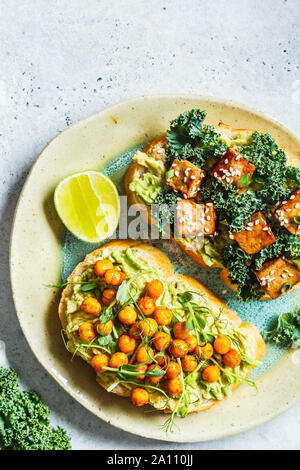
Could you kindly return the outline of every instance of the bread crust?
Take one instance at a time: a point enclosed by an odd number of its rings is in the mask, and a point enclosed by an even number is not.
[[[185,280],[189,286],[193,291],[197,291],[205,295],[211,308],[222,309],[222,313],[228,318],[235,328],[239,328],[247,340],[247,352],[253,359],[260,360],[265,353],[265,344],[259,332],[258,328],[251,323],[242,323],[242,321],[235,311],[231,309],[214,293],[197,280],[187,275],[178,274],[174,272],[174,268],[167,256],[160,250],[148,244],[132,240],[114,240],[103,245],[99,248],[88,254],[83,261],[78,264],[68,278],[68,282],[73,282],[86,271],[88,267],[94,264],[95,260],[102,256],[105,258],[115,249],[125,250],[129,247],[162,273],[163,278],[169,281],[173,281]],[[66,310],[66,301],[68,297],[72,295],[73,286],[69,284],[65,288],[62,293],[58,311],[59,316],[63,329],[67,327]],[[208,409],[219,402],[218,400],[203,400],[200,405],[191,404],[189,408],[189,413],[201,411]],[[111,392],[119,396],[130,397],[130,391],[120,383]],[[96,380],[103,388],[108,389],[107,384],[104,383],[100,376],[96,376]],[[232,385],[230,389],[234,390],[240,384]],[[168,414],[171,410],[166,407],[163,411]],[[251,371],[251,366],[247,371],[247,377]]]
[[[130,190],[130,183],[136,179],[140,179],[147,170],[142,166],[134,162],[129,167],[126,173],[123,181],[125,194],[127,195],[129,204],[138,204],[147,208],[148,220],[146,221],[150,224],[154,224],[154,220],[151,219],[150,211],[143,201],[139,198],[135,192]],[[157,137],[146,145],[142,152],[144,152],[159,160],[165,159],[165,155],[156,153],[158,148],[165,148],[166,142],[166,133]],[[210,266],[206,264],[201,253],[194,249],[189,248],[179,239],[170,238],[178,244],[182,251],[188,255],[202,267],[218,268],[222,267],[216,263]],[[251,136],[254,131],[253,129],[235,129],[221,121],[216,128],[221,134],[234,137],[241,132],[244,132]],[[282,148],[286,153],[289,165],[300,168],[300,161],[298,157],[292,154],[283,145]],[[236,292],[237,288],[237,285],[233,285],[229,280],[227,269],[223,267],[220,273],[221,280],[231,289]],[[290,290],[280,296],[283,296],[295,290],[300,287],[300,283],[298,283]],[[266,292],[260,300],[273,300]]]

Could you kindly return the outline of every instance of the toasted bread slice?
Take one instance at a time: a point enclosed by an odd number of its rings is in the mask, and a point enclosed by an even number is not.
[[[127,195],[129,204],[139,204],[146,208],[145,203],[141,200],[135,192],[130,189],[130,183],[135,180],[141,178],[147,169],[134,161],[129,167],[126,173],[123,181],[125,194]],[[152,157],[159,160],[165,161],[166,157],[166,133],[157,137],[152,141],[146,145],[143,151]],[[220,268],[220,265],[216,264],[209,266],[206,264],[200,252],[186,245],[181,239],[172,239],[179,245],[181,249],[202,267]],[[255,131],[252,129],[235,129],[228,125],[220,122],[216,129],[219,133],[225,137],[235,138],[242,132],[250,136]],[[286,153],[288,164],[300,168],[300,161],[298,157],[292,154],[284,147],[282,148]],[[237,286],[231,284],[228,277],[228,273],[227,269],[223,268],[220,274],[221,280],[231,289],[235,291],[237,290]],[[266,292],[260,300],[273,300]],[[148,224],[155,223],[151,218],[149,207],[148,210]],[[300,282],[292,287],[286,294],[300,287]]]
[[[129,247],[135,252],[144,260],[159,271],[165,280],[172,281],[185,280],[192,291],[196,291],[202,294],[205,298],[208,306],[213,310],[219,312],[222,308],[222,314],[227,317],[234,328],[239,330],[244,337],[247,344],[246,354],[253,359],[259,360],[265,355],[265,344],[259,332],[258,328],[251,323],[242,323],[242,321],[235,311],[231,309],[217,296],[202,284],[192,277],[175,273],[172,265],[167,256],[158,249],[148,244],[131,240],[116,240],[108,243],[88,254],[84,260],[78,264],[71,274],[68,279],[69,282],[74,282],[90,267],[94,265],[95,261],[101,257],[106,258],[116,249],[124,251]],[[66,300],[72,295],[73,289],[73,285],[69,284],[62,292],[58,313],[63,329],[67,327],[66,306]],[[218,400],[204,400],[199,404],[191,404],[189,408],[189,412],[203,411],[218,403]],[[120,383],[111,391],[117,395],[125,397],[130,397],[130,391]],[[95,378],[101,386],[107,389],[107,384],[104,383],[99,375]],[[234,390],[241,383],[232,385],[230,389]],[[167,406],[163,411],[167,413],[171,411]],[[247,377],[251,371],[251,366],[247,370]]]

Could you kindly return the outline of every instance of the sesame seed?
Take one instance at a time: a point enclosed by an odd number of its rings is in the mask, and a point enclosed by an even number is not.
[[[228,159],[226,157],[225,162],[225,164],[228,164]]]
[[[263,231],[267,231],[268,229],[268,227],[265,227],[261,230]],[[279,224],[282,225],[284,224]]]
[[[291,195],[290,199],[293,200],[295,197],[295,195]]]

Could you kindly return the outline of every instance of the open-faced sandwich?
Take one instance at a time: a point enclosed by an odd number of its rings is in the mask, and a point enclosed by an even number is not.
[[[59,315],[67,341],[67,350],[80,356],[91,365],[97,375],[97,381],[108,391],[121,396],[130,397],[133,404],[140,406],[148,403],[157,409],[172,413],[170,425],[175,414],[182,417],[189,413],[207,409],[230,395],[235,388],[245,380],[251,383],[247,378],[253,366],[257,366],[265,351],[265,344],[256,327],[251,322],[243,323],[236,313],[227,307],[222,300],[193,278],[175,273],[172,265],[166,255],[156,248],[147,244],[129,240],[116,240],[106,244],[87,255],[84,261],[78,264],[68,279],[67,285],[63,291],[59,307]]]
[[[129,202],[147,205],[150,223],[157,223],[162,233],[164,223],[169,220],[173,225],[173,237],[183,250],[202,266],[222,268],[221,278],[230,287],[235,290],[238,298],[245,301],[274,299],[300,286],[300,163],[299,159],[280,148],[269,134],[262,134],[251,129],[233,129],[221,122],[217,127],[202,124],[207,114],[197,109],[185,112],[171,122],[169,130],[149,143],[143,150],[136,153],[125,177],[124,184]],[[151,216],[150,207],[158,203],[162,208],[158,217]]]

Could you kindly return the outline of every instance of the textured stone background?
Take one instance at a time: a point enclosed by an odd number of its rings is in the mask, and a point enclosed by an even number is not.
[[[296,132],[300,130],[300,66],[299,27],[300,5],[299,0],[184,0],[84,0],[21,0],[0,0],[0,162],[1,189],[0,208],[1,224],[0,247],[1,256],[0,285],[1,324],[0,339],[5,341],[9,363],[20,371],[24,386],[37,389],[53,410],[53,423],[63,425],[72,436],[73,447],[85,449],[195,448],[204,449],[299,449],[300,404],[271,422],[245,434],[218,441],[188,445],[168,444],[143,439],[118,430],[96,418],[78,404],[56,385],[34,358],[18,325],[11,297],[8,270],[9,239],[13,215],[18,196],[31,165],[49,140],[75,122],[118,101],[146,94],[179,93],[196,93],[220,96],[237,100],[261,109],[279,119]]]

